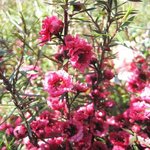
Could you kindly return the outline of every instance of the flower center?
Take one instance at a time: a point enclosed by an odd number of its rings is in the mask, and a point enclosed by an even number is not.
[[[63,80],[61,79],[57,80],[54,84],[54,87],[57,89],[59,86],[63,84]]]
[[[69,127],[65,129],[65,131],[69,136],[70,137],[74,136],[77,132],[77,129],[75,125],[71,124],[70,125]]]
[[[78,61],[81,63],[85,62],[85,54],[82,53],[78,55]]]

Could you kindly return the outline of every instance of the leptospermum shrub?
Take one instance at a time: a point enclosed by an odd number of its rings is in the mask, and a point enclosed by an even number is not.
[[[2,94],[9,93],[10,102],[14,103],[15,109],[8,117],[1,116],[0,133],[0,145],[2,150],[13,149],[40,150],[142,150],[150,150],[150,70],[148,62],[148,53],[142,53],[139,51],[135,50],[133,57],[128,63],[120,61],[120,67],[116,67],[115,57],[117,57],[113,50],[117,44],[116,34],[121,31],[130,24],[134,17],[136,11],[129,9],[123,12],[122,7],[126,3],[120,3],[116,0],[111,0],[101,1],[97,0],[93,1],[92,8],[88,1],[81,2],[65,0],[64,2],[61,2],[61,11],[54,15],[49,14],[43,19],[41,29],[39,29],[38,46],[41,50],[47,49],[53,53],[50,57],[43,53],[38,55],[38,61],[30,63],[24,60],[26,55],[30,55],[30,50],[25,53],[24,49],[33,50],[31,46],[27,44],[25,37],[20,40],[18,45],[23,48],[21,58],[10,77],[8,76],[7,59],[9,54],[2,53],[0,60],[1,65],[0,72],[0,78],[4,90]],[[53,67],[44,67],[43,57],[48,58],[54,64]],[[125,81],[117,75],[125,73]],[[41,87],[41,91],[36,90]],[[54,46],[49,46],[53,43]],[[13,114],[14,111],[18,112]],[[120,52],[124,50],[120,49]]]

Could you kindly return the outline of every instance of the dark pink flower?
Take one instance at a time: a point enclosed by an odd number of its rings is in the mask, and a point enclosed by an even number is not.
[[[93,118],[90,125],[91,131],[94,136],[102,137],[106,135],[108,131],[108,125],[103,119],[97,118]]]
[[[131,92],[141,92],[144,88],[146,86],[145,83],[141,82],[138,78],[136,79],[132,78],[128,83],[127,81],[126,87],[127,85],[127,90]]]
[[[107,145],[99,141],[95,141],[92,145],[91,150],[108,150],[107,146],[105,146]]]
[[[85,72],[84,71],[89,65],[93,55],[92,48],[92,46],[84,40],[79,38],[78,36],[74,37],[70,36],[72,35],[67,35],[65,38],[65,42],[66,46],[69,50],[69,54],[68,54],[70,58],[70,61],[73,67],[81,71],[81,72]]]
[[[71,90],[73,86],[72,79],[71,77],[66,71],[62,70],[57,70],[59,71],[54,71],[46,73],[45,78],[43,83],[44,85],[44,89],[53,97],[59,96],[65,93],[66,92],[71,91]]]
[[[38,138],[45,138],[50,136],[50,132],[46,132],[48,131],[44,129],[46,129],[47,126],[48,128],[48,122],[49,124],[48,120],[35,120],[37,121],[32,121],[31,126],[32,131],[35,133]]]
[[[85,126],[83,126],[83,138],[79,141],[75,143],[75,150],[91,150],[92,144],[92,134],[90,133],[89,132],[88,128]]]
[[[76,142],[80,141],[83,137],[83,125],[78,121],[74,120],[70,120],[70,121],[65,122],[63,126],[63,130],[64,136],[65,137],[71,142]]]
[[[43,140],[43,139],[41,140],[39,139],[36,144],[38,145],[33,145],[29,139],[28,137],[27,137],[23,139],[23,143],[26,147],[26,150],[58,150],[62,149],[62,144],[64,139],[61,137],[48,138]]]
[[[106,69],[108,70],[104,70],[104,79],[110,80],[114,77],[114,73],[110,70]]]
[[[110,141],[114,146],[118,146],[125,147],[129,145],[129,133],[128,133],[124,131],[120,131],[118,132],[111,132],[110,135]]]
[[[36,116],[36,120],[33,120],[30,125],[32,130],[37,137],[40,138],[56,137],[58,137],[61,131],[61,123],[62,122],[58,121],[58,117],[56,113],[54,112],[56,111],[50,112],[46,110],[47,111],[43,111],[37,118]]]
[[[46,17],[46,19],[42,21],[42,29],[39,33],[41,37],[39,39],[41,43],[40,45],[42,46],[47,42],[50,40],[51,40],[52,35],[56,35],[60,32],[62,31],[64,25],[62,21],[57,18],[56,16],[51,16],[53,17]]]

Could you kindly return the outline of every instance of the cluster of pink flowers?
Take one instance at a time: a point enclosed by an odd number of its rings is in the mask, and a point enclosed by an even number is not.
[[[55,56],[56,60],[63,64],[61,70],[47,72],[43,80],[43,88],[48,94],[47,99],[48,109],[41,112],[33,119],[31,115],[27,117],[29,121],[29,127],[22,124],[22,120],[18,120],[12,124],[4,124],[0,126],[0,130],[6,130],[6,134],[13,135],[16,139],[16,145],[19,143],[25,145],[27,150],[107,150],[131,150],[135,144],[139,149],[148,150],[146,146],[150,145],[150,108],[150,100],[147,91],[150,91],[150,76],[149,67],[144,58],[140,56],[135,58],[133,62],[129,64],[132,75],[127,82],[127,89],[132,95],[128,106],[126,110],[117,111],[117,102],[112,99],[112,92],[110,89],[116,84],[109,81],[115,77],[112,68],[108,64],[109,60],[104,58],[103,62],[99,61],[94,54],[92,46],[86,41],[76,36],[67,35],[62,39],[64,44],[59,46],[60,50]],[[60,39],[60,33],[63,29],[63,22],[54,16],[52,17],[47,17],[43,22],[42,29],[40,33],[41,37],[40,40],[42,46],[49,40],[51,40],[52,35],[59,36],[56,38]],[[66,58],[68,60],[67,65],[71,65],[73,69],[78,69],[82,75],[87,68],[87,72],[85,79],[79,80],[78,76],[74,77],[70,73],[69,67],[65,68],[63,63]],[[26,69],[29,70],[33,70],[32,66]],[[30,74],[29,77],[37,77],[34,75]],[[38,67],[34,69],[38,71]]]
[[[143,89],[149,85],[150,79],[150,73],[149,68],[150,70],[149,66],[146,61],[142,56],[137,56],[131,64],[130,67],[130,72],[132,72],[132,73],[129,79],[128,80],[127,85],[127,89],[131,92],[138,92],[140,93]]]

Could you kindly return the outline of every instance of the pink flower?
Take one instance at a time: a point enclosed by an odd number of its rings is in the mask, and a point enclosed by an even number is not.
[[[118,128],[123,128],[125,126],[126,122],[126,121],[123,115],[121,114],[120,114],[116,116],[111,116],[110,118],[108,115],[107,119],[107,123],[112,126]]]
[[[104,79],[110,80],[114,77],[114,73],[110,70],[106,69],[108,70],[104,70]]]
[[[70,120],[70,121],[65,122],[63,126],[64,137],[65,137],[71,142],[79,142],[83,137],[83,125],[78,121],[74,120]]]
[[[7,150],[7,148],[8,147],[4,146],[0,149],[3,150]]]
[[[57,97],[50,97],[47,99],[47,103],[50,108],[54,110],[63,110],[63,114],[64,113],[68,112],[66,101],[65,99],[60,99]]]
[[[59,116],[60,118],[60,113],[57,111],[53,111],[51,112],[47,110],[46,110],[42,112],[38,118],[37,116],[37,120],[48,120],[50,123],[50,121],[53,122],[54,120],[58,120]]]
[[[31,65],[27,65],[20,68],[22,69],[19,70],[26,72],[27,76],[28,79],[33,80],[34,80],[39,77],[39,72],[42,70],[37,66]]]
[[[124,113],[124,117],[126,118],[130,118],[130,121],[140,121],[149,120],[150,118],[150,112],[149,107],[150,109],[150,104],[145,101],[143,101],[137,98],[133,98],[133,100],[132,98],[130,102],[130,106]]]
[[[96,73],[90,73],[92,74],[87,74],[85,78],[86,78],[86,82],[90,85],[92,85],[96,84],[98,77]]]
[[[30,125],[32,130],[37,137],[40,138],[56,137],[58,137],[60,135],[61,131],[61,125],[62,125],[60,121],[58,121],[58,117],[56,113],[54,112],[56,111],[51,112],[46,110],[47,111],[43,111],[37,118],[36,116],[36,120],[33,120]]]
[[[63,138],[61,137],[48,138],[43,140],[42,138],[42,140],[38,140],[37,143],[37,145],[33,145],[30,141],[28,137],[26,137],[23,142],[23,144],[27,145],[26,146],[26,149],[29,150],[58,150],[62,149],[62,146]]]
[[[126,150],[126,147],[115,145],[114,145],[112,150]]]
[[[48,120],[35,120],[37,121],[32,121],[31,126],[32,131],[35,133],[38,138],[45,138],[50,136],[50,132],[47,132],[49,131],[45,129],[48,127]]]
[[[60,32],[62,31],[64,25],[62,21],[57,18],[56,16],[51,16],[53,17],[46,17],[46,19],[42,21],[42,29],[39,33],[41,36],[39,39],[41,43],[40,45],[43,46],[47,41],[51,40],[52,35],[56,35]]]
[[[91,150],[99,150],[97,149],[102,150],[108,150],[107,146],[105,146],[107,145],[99,141],[95,141],[92,146]]]
[[[110,135],[110,141],[114,146],[118,146],[125,147],[129,145],[129,134],[127,132],[123,131],[118,131],[120,132],[111,132]]]
[[[97,118],[93,118],[93,119],[90,125],[91,127],[91,131],[93,134],[94,135],[100,137],[102,137],[106,135],[108,131],[108,125],[103,119]]]
[[[92,59],[93,54],[92,50],[92,46],[84,40],[79,38],[78,36],[74,37],[70,36],[72,35],[67,35],[65,38],[65,42],[66,46],[69,50],[70,64],[71,62],[72,66],[82,72],[84,72],[85,69],[89,66],[90,62]]]
[[[14,136],[18,139],[23,138],[26,136],[27,131],[25,126],[23,125],[22,125],[15,127],[15,129],[13,131]]]
[[[150,83],[149,85],[145,87],[141,93],[140,98],[141,96],[142,100],[144,100],[150,103]]]
[[[85,126],[83,126],[83,138],[79,141],[75,143],[75,150],[91,150],[92,144],[92,134],[90,133],[89,132],[88,128]]]
[[[7,129],[7,125],[4,121],[4,123],[0,124],[0,131],[5,131]]]
[[[109,99],[111,100],[106,100],[108,101],[104,102],[104,104],[106,108],[110,108],[114,107],[116,103],[114,102],[116,101]]]
[[[44,89],[53,97],[59,96],[65,93],[66,92],[71,91],[71,90],[73,86],[72,79],[70,75],[66,72],[63,70],[57,70],[59,71],[54,71],[46,73],[45,78],[43,83],[44,85]]]
[[[88,89],[87,85],[83,83],[77,82],[74,86],[73,90],[75,90],[77,92],[86,92]]]
[[[141,93],[145,87],[147,87],[149,84],[150,79],[150,75],[149,66],[146,60],[147,59],[145,59],[140,56],[136,57],[135,57],[133,62],[130,65],[130,77],[128,77],[127,84],[127,89],[132,92],[136,92]]]
[[[37,150],[57,150],[61,149],[61,145],[63,141],[63,138],[62,137],[58,137],[56,138],[49,138],[44,141],[40,140],[38,142],[39,149]]]
[[[150,139],[149,135],[143,132],[142,132],[138,134],[137,133],[137,138],[140,144],[143,148],[143,149],[150,146]]]
[[[132,131],[136,133],[140,132],[141,128],[141,126],[137,124],[134,124],[131,129],[132,129]]]
[[[93,115],[94,111],[94,104],[92,103],[90,104],[86,104],[86,105],[81,107],[76,111],[74,113],[74,118],[79,121],[81,122],[82,121],[86,120],[88,117]]]

